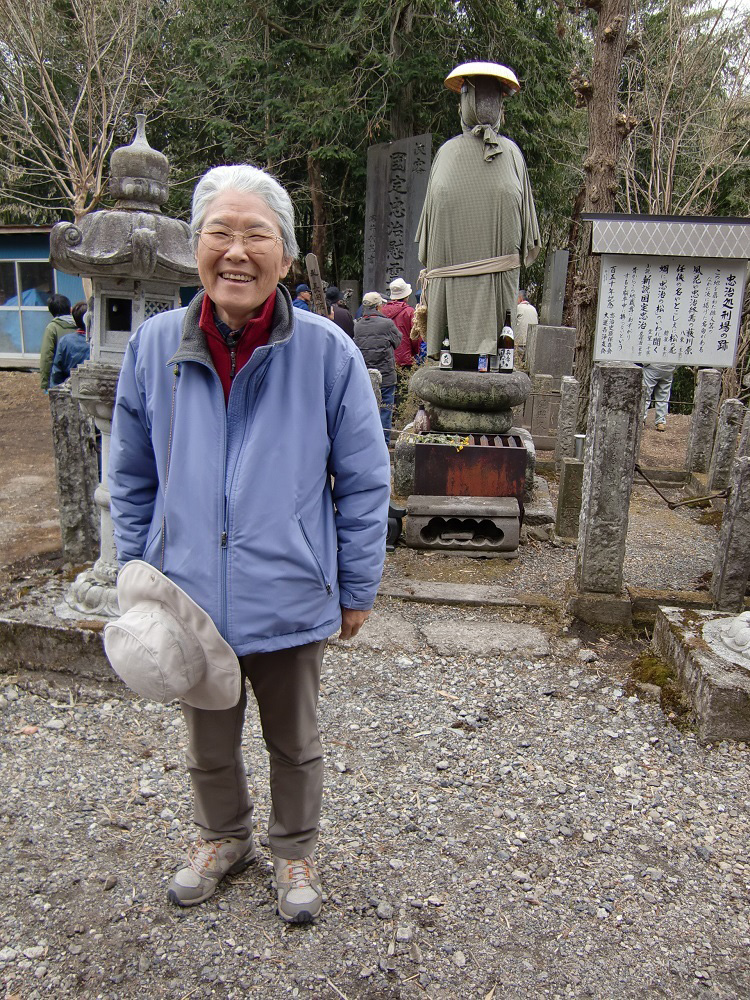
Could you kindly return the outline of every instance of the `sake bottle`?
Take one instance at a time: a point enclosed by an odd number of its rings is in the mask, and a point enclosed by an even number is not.
[[[512,372],[514,368],[514,334],[511,325],[511,315],[510,310],[506,310],[504,325],[498,339],[498,351],[499,359],[498,370],[501,372]]]

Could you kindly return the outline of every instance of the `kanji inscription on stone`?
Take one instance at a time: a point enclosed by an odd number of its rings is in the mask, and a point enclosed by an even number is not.
[[[431,161],[431,134],[371,146],[368,151],[368,163],[364,254],[364,291],[387,292],[387,286],[395,277],[403,277],[415,288],[421,266],[418,259],[415,235],[425,196]]]

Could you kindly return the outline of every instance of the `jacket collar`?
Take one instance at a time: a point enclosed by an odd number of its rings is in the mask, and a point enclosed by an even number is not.
[[[183,330],[179,348],[167,363],[169,365],[186,361],[198,361],[213,368],[212,358],[206,343],[205,335],[200,329],[199,324],[205,291],[201,290],[191,301],[187,308],[183,323]],[[294,317],[291,296],[285,286],[277,284],[276,298],[271,325],[271,330],[267,345],[257,348],[256,353],[280,346],[290,340],[293,332]]]

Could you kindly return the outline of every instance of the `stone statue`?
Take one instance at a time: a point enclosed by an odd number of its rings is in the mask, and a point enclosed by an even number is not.
[[[726,647],[745,658],[750,666],[750,612],[744,612],[724,624],[720,631],[720,637]]]
[[[463,134],[447,141],[438,151],[432,165],[425,202],[417,232],[420,260],[426,268],[427,352],[436,357],[447,338],[455,367],[477,370],[477,355],[495,355],[506,310],[515,318],[521,264],[530,265],[540,250],[540,235],[525,160],[517,145],[498,131],[503,121],[502,100],[521,88],[513,71],[496,63],[466,63],[455,68],[444,82],[448,88],[461,94],[460,111]]]

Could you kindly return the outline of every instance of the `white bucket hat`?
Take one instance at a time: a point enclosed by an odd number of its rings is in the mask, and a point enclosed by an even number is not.
[[[117,588],[121,618],[104,626],[104,642],[106,654],[114,670],[128,686],[141,697],[163,703],[179,698],[196,709],[223,710],[236,706],[241,694],[241,673],[237,656],[221,635],[209,615],[185,592],[156,568],[142,560],[131,560],[118,573]]]
[[[400,277],[393,280],[389,286],[389,291],[391,300],[400,300],[408,298],[412,292],[412,286],[406,282],[403,278]]]

